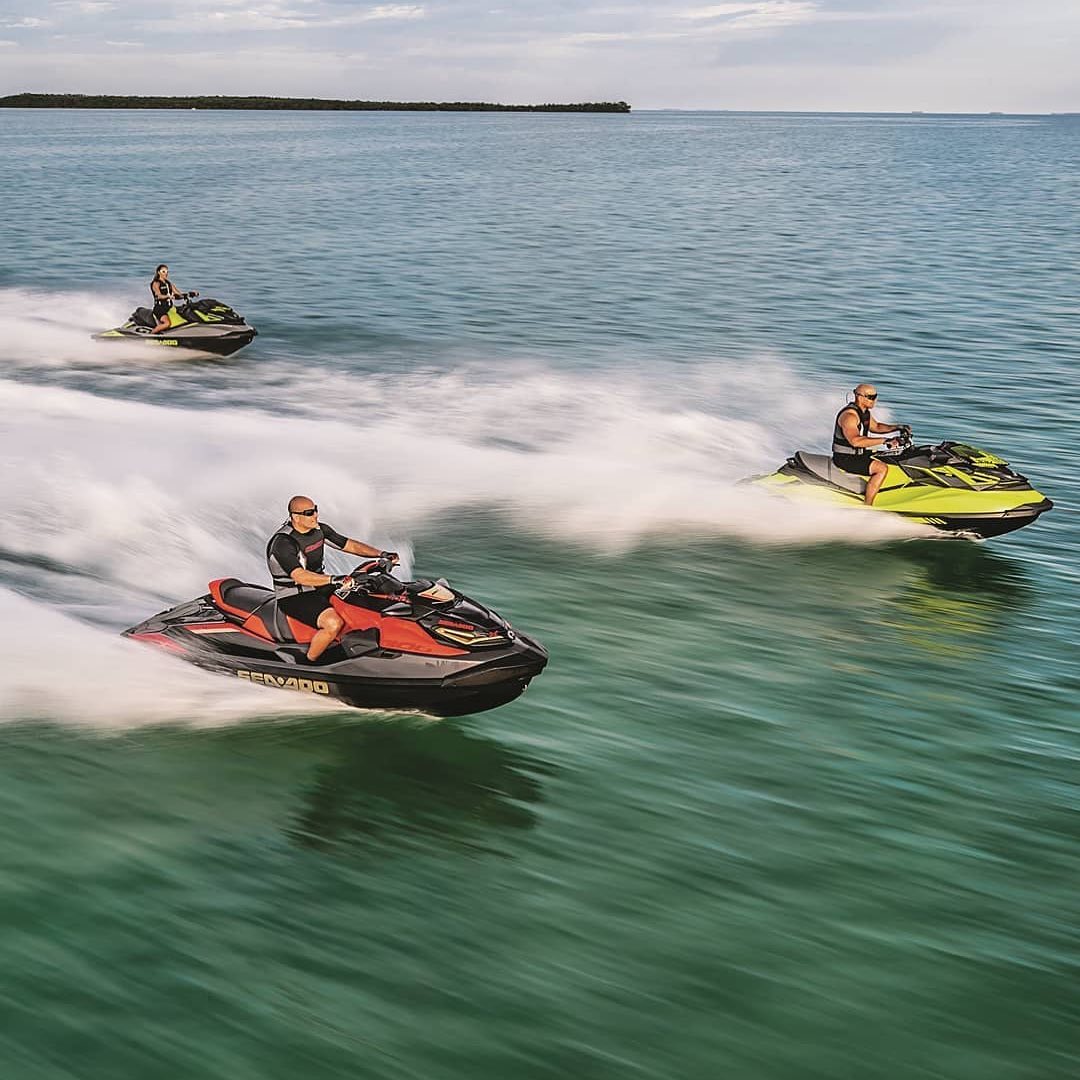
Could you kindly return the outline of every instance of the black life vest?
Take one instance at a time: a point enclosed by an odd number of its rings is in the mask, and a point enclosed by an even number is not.
[[[167,279],[161,281],[155,276],[150,285],[150,290],[155,303],[170,303],[178,295],[172,283]],[[159,284],[163,289],[165,293],[165,297],[160,297],[154,288],[154,284]]]
[[[869,437],[871,414],[870,409],[861,409],[853,403],[849,403],[838,413],[834,422],[834,428],[832,444],[833,462],[841,467],[864,460],[870,456],[870,448],[857,448],[851,445],[844,433],[840,421],[845,412],[853,411],[858,415],[860,423],[860,434],[865,437]]]
[[[277,537],[285,537],[295,547],[300,566],[318,573],[322,573],[324,535],[319,527],[301,535],[292,527],[289,521],[285,521],[269,538],[266,548],[266,559],[273,582],[276,598],[281,598],[316,591],[318,587],[301,585],[297,583],[271,550]],[[318,554],[310,560],[318,565],[309,567],[308,550],[317,549]]]

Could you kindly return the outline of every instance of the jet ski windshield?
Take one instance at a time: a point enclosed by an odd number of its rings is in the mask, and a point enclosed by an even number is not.
[[[1004,490],[1031,490],[1031,485],[1027,478],[1011,469],[1004,459],[968,444],[946,441],[934,446],[912,446],[902,447],[894,460],[907,477],[918,483],[969,490],[999,489]]]

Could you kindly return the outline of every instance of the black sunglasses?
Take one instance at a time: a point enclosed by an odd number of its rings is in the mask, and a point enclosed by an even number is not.
[[[866,398],[868,400],[876,400],[878,396],[876,393],[870,394],[861,393],[856,395]]]
[[[303,516],[308,517],[318,515],[318,506],[314,506],[311,508],[293,512],[291,512],[299,516]]]

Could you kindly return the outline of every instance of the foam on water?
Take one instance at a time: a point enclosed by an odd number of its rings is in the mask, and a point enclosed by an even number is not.
[[[303,490],[318,499],[328,522],[375,543],[400,549],[418,524],[467,505],[499,508],[522,528],[606,549],[624,549],[649,536],[726,536],[770,544],[877,539],[911,534],[899,519],[830,508],[798,506],[736,483],[741,477],[775,467],[801,432],[816,431],[834,406],[827,396],[802,393],[782,368],[761,365],[752,373],[720,384],[715,374],[672,393],[634,374],[572,374],[535,368],[511,378],[481,382],[462,372],[407,378],[334,376],[283,393],[302,406],[294,417],[236,408],[185,410],[108,398],[66,389],[0,381],[0,433],[8,450],[1,460],[8,555],[35,555],[121,587],[133,581],[168,600],[202,588],[208,578],[225,573],[264,577],[263,546],[289,494]],[[773,383],[765,403],[754,406],[749,384]]]
[[[892,517],[792,504],[736,483],[744,476],[776,467],[799,438],[808,446],[835,408],[836,394],[806,390],[779,361],[762,358],[740,373],[679,369],[671,379],[635,370],[574,372],[521,362],[496,370],[478,365],[398,376],[306,371],[286,363],[261,364],[251,380],[248,408],[203,389],[198,408],[178,408],[14,380],[0,380],[0,486],[3,496],[0,578],[35,600],[0,587],[1,651],[9,661],[0,680],[0,720],[45,717],[107,728],[166,722],[216,724],[319,707],[228,682],[117,638],[114,631],[205,590],[207,580],[225,575],[264,580],[264,540],[280,521],[287,496],[302,491],[318,499],[326,519],[352,535],[401,552],[406,576],[412,564],[411,534],[427,521],[471,507],[496,508],[521,529],[608,551],[626,549],[648,537],[725,536],[766,543],[872,540],[909,533]],[[437,552],[425,552],[423,571],[439,573]],[[345,570],[353,560],[331,551],[330,566]],[[100,390],[115,394],[114,379],[102,378]]]
[[[88,625],[0,587],[0,649],[5,661],[0,672],[0,722],[51,719],[104,731],[170,723],[212,728],[258,717],[280,717],[334,708],[314,698],[274,693],[202,671],[183,662]]]
[[[3,343],[5,363],[14,368],[116,366],[119,354],[116,346],[92,340],[91,334],[123,324],[135,306],[147,304],[149,297],[145,285],[130,284],[103,292],[66,291],[60,292],[27,288],[0,288],[0,339]],[[175,356],[176,351],[133,342],[123,342],[124,362],[148,362],[184,358]]]

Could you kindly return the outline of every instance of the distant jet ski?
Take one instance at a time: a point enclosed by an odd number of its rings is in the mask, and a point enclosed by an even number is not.
[[[1035,489],[1025,477],[1009,468],[1006,460],[971,445],[953,441],[917,446],[907,441],[892,452],[884,451],[876,454],[888,464],[888,472],[871,510],[895,514],[912,522],[971,539],[998,536],[1029,525],[1054,506],[1051,500]],[[749,482],[790,499],[862,508],[867,478],[838,469],[829,456],[799,451],[773,474],[752,478]]]
[[[167,312],[171,327],[156,334],[151,333],[157,321],[149,307],[138,307],[123,326],[92,335],[93,339],[99,341],[137,341],[152,345],[174,348],[183,348],[221,355],[232,354],[252,341],[258,332],[239,313],[216,299],[204,298],[195,300],[188,300]]]
[[[353,581],[333,594],[328,601],[345,623],[340,635],[315,664],[305,661],[308,644],[316,631],[280,611],[273,590],[228,578],[211,581],[208,593],[158,614],[123,632],[130,638],[165,649],[198,666],[252,683],[320,695],[358,708],[415,709],[448,717],[492,709],[516,699],[545,667],[549,656],[540,643],[514,628],[497,613],[438,581],[401,582],[390,575],[390,560],[369,560],[353,570]]]

